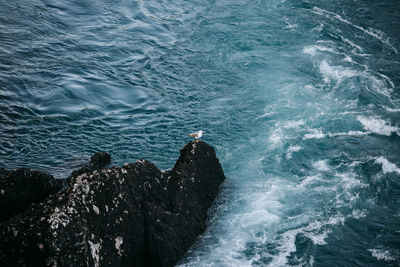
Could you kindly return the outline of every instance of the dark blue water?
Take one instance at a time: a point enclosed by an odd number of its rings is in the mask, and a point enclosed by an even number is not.
[[[87,160],[94,152],[105,150],[112,154],[115,166],[147,157],[162,169],[172,168],[182,146],[189,141],[187,133],[201,129],[205,131],[204,140],[214,146],[228,178],[210,215],[209,227],[181,262],[181,266],[356,266],[398,266],[400,261],[400,4],[396,1],[299,1],[295,0],[211,1],[49,1],[8,1],[0,0],[0,167],[27,167],[49,172],[57,177],[64,177]]]

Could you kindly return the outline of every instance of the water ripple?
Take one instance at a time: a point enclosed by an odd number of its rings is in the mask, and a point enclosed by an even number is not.
[[[400,106],[399,75],[399,4],[387,1],[262,1],[149,1],[59,0],[0,1],[0,168],[26,167],[47,171],[58,177],[64,177],[87,161],[94,152],[105,150],[113,155],[113,164],[119,165],[147,157],[163,170],[172,167],[182,146],[189,140],[187,133],[200,129],[206,132],[204,139],[215,147],[228,179],[212,212],[208,229],[181,263],[185,266],[320,265],[388,265],[399,262],[400,252],[395,245],[398,238],[399,138]]]

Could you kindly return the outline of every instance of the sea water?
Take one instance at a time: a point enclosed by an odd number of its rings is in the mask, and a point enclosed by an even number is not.
[[[149,159],[162,169],[171,168],[179,155],[179,149],[190,140],[188,133],[201,129],[205,131],[203,139],[215,148],[227,178],[209,215],[208,228],[179,264],[186,266],[398,266],[400,262],[400,20],[400,4],[396,1],[349,0],[345,1],[267,0],[236,1],[226,0],[182,1],[33,0],[1,1],[0,7],[0,166],[5,168],[26,167],[48,172],[57,177],[64,177],[87,161],[92,153],[103,150],[111,154],[115,165],[133,162],[141,158]]]

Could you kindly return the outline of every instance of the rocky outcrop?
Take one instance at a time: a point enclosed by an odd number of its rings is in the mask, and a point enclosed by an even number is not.
[[[140,160],[132,164],[89,172],[85,172],[71,180],[67,189],[49,197],[45,202],[30,206],[28,210],[0,224],[0,266],[7,266],[173,266],[182,256],[195,240],[198,235],[204,231],[207,211],[217,194],[219,186],[225,178],[224,174],[213,149],[202,141],[188,143],[181,151],[180,156],[172,170],[163,172],[147,160]]]
[[[111,155],[106,152],[98,152],[92,156],[90,162],[79,169],[72,172],[70,176],[67,178],[67,182],[70,183],[71,179],[80,175],[84,173],[90,173],[94,171],[95,170],[99,170],[103,168],[107,165],[111,163]]]
[[[30,169],[23,168],[11,170],[6,170],[0,167],[0,222],[4,221],[15,215],[25,210],[30,204],[42,201],[50,195],[60,191],[62,185],[60,180],[55,179],[53,176],[42,172],[29,170]]]

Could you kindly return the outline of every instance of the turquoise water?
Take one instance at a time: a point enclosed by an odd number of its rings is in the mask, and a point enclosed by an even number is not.
[[[261,1],[181,1],[49,1],[8,1],[0,0],[0,167],[27,167],[49,172],[57,177],[64,177],[89,159],[90,155],[100,150],[108,151],[113,157],[113,164],[120,165],[145,157],[163,169],[172,168],[180,149],[189,139],[187,133],[200,129],[205,131],[204,140],[214,146],[228,178],[210,214],[209,227],[181,262],[182,266],[395,266],[400,265],[400,75],[400,4],[395,1]]]

